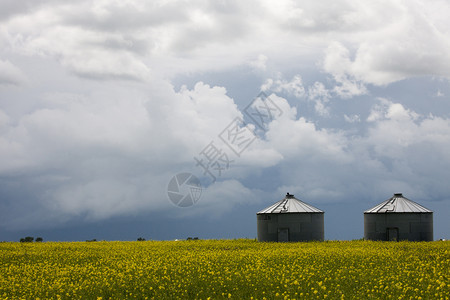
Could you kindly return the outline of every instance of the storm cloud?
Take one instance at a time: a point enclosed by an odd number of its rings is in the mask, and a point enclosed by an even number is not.
[[[220,2],[198,1],[79,1],[73,4],[54,1],[3,1],[0,9],[0,233],[37,229],[54,230],[77,224],[98,224],[118,218],[131,219],[154,215],[168,222],[198,224],[215,220],[223,224],[214,237],[256,235],[253,227],[236,231],[235,220],[227,219],[227,214],[251,213],[244,217],[252,219],[258,209],[278,200],[288,191],[319,207],[341,207],[330,214],[329,228],[338,226],[337,215],[346,213],[345,206],[370,207],[398,192],[436,211],[436,234],[444,236],[449,225],[445,218],[450,200],[448,182],[450,175],[450,120],[449,89],[450,65],[449,5],[446,1],[426,2],[379,1],[373,2],[330,1],[298,3],[286,0],[275,3],[268,1],[232,1]],[[204,186],[201,200],[192,207],[182,209],[174,206],[167,198],[167,185],[171,177],[180,172],[191,172],[203,180],[209,176],[194,160],[211,142],[228,154],[231,164],[218,175],[215,182]],[[244,120],[256,132],[256,139],[238,156],[218,137],[236,118]],[[264,129],[259,128],[245,111],[262,90],[281,112],[268,121]],[[361,228],[342,235],[331,230],[327,238],[359,238]],[[356,215],[353,227],[362,227]],[[175,228],[171,237],[185,232]]]

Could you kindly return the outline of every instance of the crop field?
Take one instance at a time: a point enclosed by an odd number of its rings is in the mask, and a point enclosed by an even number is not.
[[[155,299],[325,299],[450,299],[450,242],[379,242],[359,241],[292,243],[260,243],[253,240],[198,240],[192,241],[93,242],[0,243],[0,299],[121,299],[126,298]]]

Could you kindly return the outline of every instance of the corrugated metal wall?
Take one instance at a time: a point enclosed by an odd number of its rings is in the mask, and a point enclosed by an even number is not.
[[[280,241],[311,241],[315,240],[320,241],[324,241],[324,213],[279,213],[275,214],[257,214],[257,225],[258,241],[271,241],[275,242]],[[288,234],[288,240],[284,240]]]
[[[364,238],[370,240],[379,240],[383,241],[392,240],[427,241],[433,241],[433,213],[364,213]]]

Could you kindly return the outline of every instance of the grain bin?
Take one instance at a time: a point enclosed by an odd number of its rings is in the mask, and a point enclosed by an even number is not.
[[[290,242],[299,241],[311,241],[313,240],[324,241],[324,212],[294,197],[294,195],[287,193],[285,198],[262,210],[257,213],[257,229],[258,241]]]
[[[405,197],[400,193],[396,193],[391,198],[364,212],[364,238],[368,240],[395,241],[403,240],[416,241],[433,241],[433,212],[417,203],[410,200]]]

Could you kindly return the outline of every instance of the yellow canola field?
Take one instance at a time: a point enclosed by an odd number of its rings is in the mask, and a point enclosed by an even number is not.
[[[253,240],[200,240],[196,241],[96,242],[0,243],[0,299],[133,299],[325,299],[450,299],[450,242],[390,242],[344,241],[297,243],[260,243]]]

